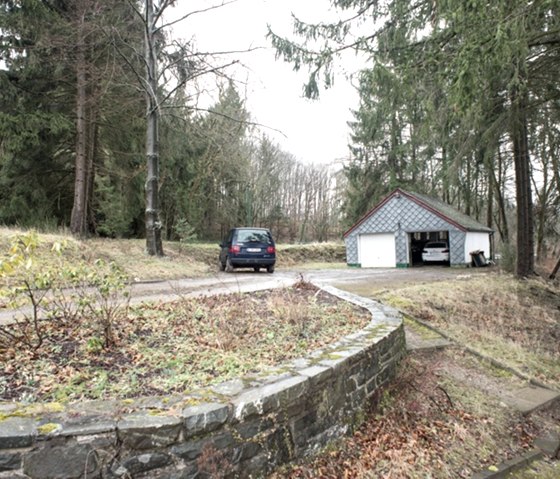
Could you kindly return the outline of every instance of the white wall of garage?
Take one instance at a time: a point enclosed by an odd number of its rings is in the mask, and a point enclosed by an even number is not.
[[[396,254],[395,237],[394,233],[378,233],[376,234],[363,234],[359,235],[359,242],[358,246],[359,262],[362,267],[396,267]]]
[[[490,236],[488,233],[474,232],[467,232],[465,239],[465,263],[470,264],[472,257],[471,259],[470,253],[474,251],[482,250],[486,258],[490,258]]]

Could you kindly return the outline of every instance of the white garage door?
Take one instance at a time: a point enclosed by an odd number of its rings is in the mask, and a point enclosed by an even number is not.
[[[359,254],[361,267],[396,267],[395,235],[392,232],[387,234],[370,234],[360,235],[359,240]]]

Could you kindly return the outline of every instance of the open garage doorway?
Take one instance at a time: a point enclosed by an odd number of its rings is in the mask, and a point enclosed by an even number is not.
[[[413,267],[436,264],[439,265],[445,264],[449,265],[449,261],[433,261],[427,262],[423,261],[422,254],[426,245],[426,244],[434,242],[441,243],[445,243],[447,246],[447,250],[449,253],[449,232],[445,230],[441,231],[417,232],[409,233],[408,243],[410,250],[409,252],[410,264]]]

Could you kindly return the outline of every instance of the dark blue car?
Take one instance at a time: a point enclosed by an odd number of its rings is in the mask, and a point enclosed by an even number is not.
[[[275,268],[276,254],[275,243],[269,230],[264,228],[245,227],[231,229],[226,239],[220,245],[219,267],[223,271],[231,272],[236,268],[253,268],[256,273],[262,268],[266,268],[268,273],[273,273]]]

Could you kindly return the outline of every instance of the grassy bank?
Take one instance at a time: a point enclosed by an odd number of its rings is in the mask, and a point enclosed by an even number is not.
[[[484,355],[497,359],[532,378],[560,389],[560,350],[558,346],[560,338],[560,289],[552,283],[537,278],[520,281],[507,274],[494,273],[481,276],[468,274],[444,284],[434,283],[411,285],[389,291],[380,291],[376,295],[379,300],[398,308],[442,330],[460,343],[470,346]]]
[[[75,261],[101,259],[114,262],[120,267],[134,280],[162,279],[175,279],[184,277],[203,276],[217,271],[219,248],[217,242],[209,243],[196,243],[164,242],[165,258],[149,257],[145,252],[145,240],[137,239],[119,239],[97,238],[78,240],[69,235],[61,234],[40,234],[40,245],[37,253],[38,260],[47,263],[52,252],[53,244],[63,242],[67,245],[63,253],[70,262]],[[345,265],[345,246],[341,243],[319,243],[300,245],[277,245],[277,268],[337,266]],[[13,238],[24,231],[11,228],[0,228],[0,252],[6,252]]]

